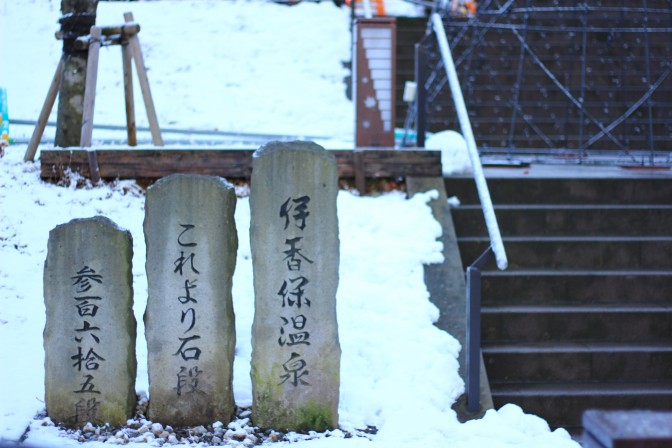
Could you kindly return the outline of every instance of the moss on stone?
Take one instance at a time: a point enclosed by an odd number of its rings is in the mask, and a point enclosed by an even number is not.
[[[281,387],[272,382],[259,387],[254,397],[253,413],[252,417],[255,425],[265,429],[272,429],[282,431],[290,431],[303,432],[314,431],[321,432],[337,427],[338,423],[337,412],[331,406],[316,402],[311,400],[296,408],[282,400]]]
[[[310,402],[298,409],[296,417],[296,423],[297,431],[312,431],[323,432],[329,429],[333,429],[338,423],[333,411],[329,406],[325,406],[319,403],[314,402]]]

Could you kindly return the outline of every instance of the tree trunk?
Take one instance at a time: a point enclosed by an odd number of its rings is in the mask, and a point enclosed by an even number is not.
[[[86,81],[87,58],[88,50],[75,50],[74,41],[80,36],[88,35],[95,22],[98,0],[61,0],[61,8],[62,16],[59,20],[63,37],[63,48],[64,64],[60,86],[57,119],[57,127],[55,139],[55,146],[63,147],[80,146],[83,107],[84,93]]]

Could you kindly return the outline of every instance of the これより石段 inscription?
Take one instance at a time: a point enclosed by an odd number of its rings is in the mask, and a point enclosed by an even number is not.
[[[147,250],[146,266],[149,296],[145,316],[150,392],[149,416],[152,420],[187,426],[210,424],[216,420],[226,421],[233,415],[235,408],[232,383],[235,342],[235,327],[231,291],[238,243],[234,218],[236,199],[233,187],[222,178],[196,175],[172,175],[160,180],[148,189],[144,227]]]

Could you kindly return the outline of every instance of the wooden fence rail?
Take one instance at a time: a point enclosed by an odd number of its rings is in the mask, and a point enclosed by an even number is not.
[[[249,178],[252,171],[252,150],[201,149],[121,150],[110,150],[96,149],[101,179],[156,179],[174,173],[215,175],[230,178]],[[332,150],[338,162],[339,177],[360,179],[369,178],[390,178],[410,176],[423,177],[440,177],[442,173],[439,151],[408,149],[399,150],[381,149],[366,149],[364,150]],[[41,166],[41,175],[42,179],[60,180],[68,169],[86,177],[90,177],[89,165],[86,150],[43,149],[40,154]]]

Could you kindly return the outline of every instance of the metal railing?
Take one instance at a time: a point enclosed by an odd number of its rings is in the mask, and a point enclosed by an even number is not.
[[[467,324],[466,347],[466,380],[467,408],[471,413],[480,410],[480,362],[481,358],[480,333],[481,276],[480,271],[493,256],[499,269],[504,271],[508,266],[508,262],[487,183],[484,174],[470,121],[441,16],[437,13],[433,13],[431,17],[431,24],[437,39],[441,56],[452,95],[462,134],[466,142],[474,177],[490,240],[490,247],[473,263],[467,269],[466,277],[467,285]]]
[[[433,11],[442,16],[471,116],[481,155],[510,163],[519,162],[521,153],[536,152],[539,162],[557,164],[602,164],[644,167],[670,166],[672,158],[660,153],[672,153],[671,126],[669,100],[672,90],[672,60],[667,38],[672,30],[672,8],[647,0],[614,5],[596,0],[587,0],[579,4],[536,7],[533,0],[485,0],[479,3],[478,14],[469,18],[457,17],[449,9],[450,2],[438,2]],[[434,131],[456,127],[451,105],[447,108],[447,81],[430,19],[427,37],[421,41],[426,59],[426,110],[432,111],[421,127]],[[415,107],[409,107],[407,129],[419,128],[418,120],[424,119]],[[600,157],[603,152],[610,152],[609,158]]]

